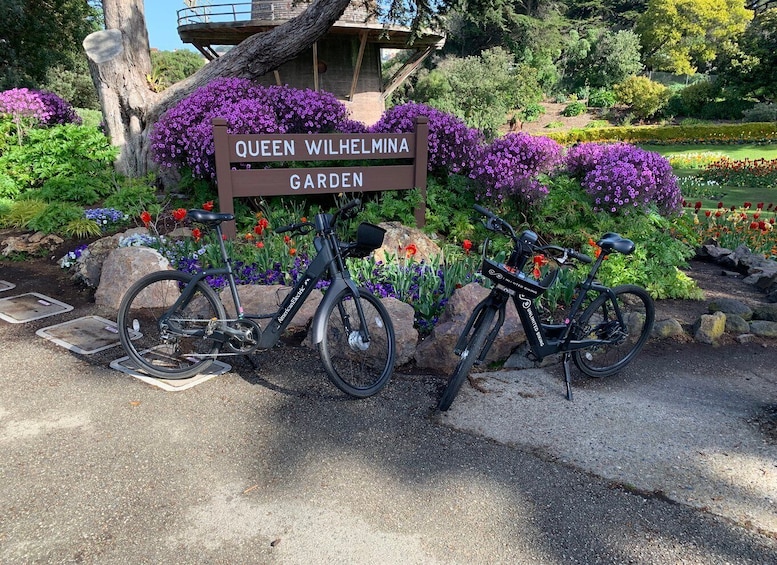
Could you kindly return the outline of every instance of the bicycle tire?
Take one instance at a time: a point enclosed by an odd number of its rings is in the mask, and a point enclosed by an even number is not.
[[[119,307],[117,321],[120,341],[130,360],[144,373],[157,378],[177,380],[192,377],[208,369],[213,362],[221,344],[207,337],[184,336],[174,331],[166,332],[160,327],[159,317],[168,311],[180,294],[182,289],[192,281],[193,275],[179,271],[170,270],[156,272],[146,275],[131,286],[123,297]],[[212,320],[224,320],[226,316],[225,309],[218,296],[205,282],[199,281],[190,299],[177,310],[169,320],[189,330],[203,327]],[[138,331],[142,336],[132,339]]]
[[[578,326],[581,330],[578,339],[612,337],[618,341],[608,345],[597,346],[572,352],[573,361],[580,371],[589,376],[597,378],[609,376],[621,370],[634,359],[650,336],[655,316],[655,308],[652,298],[643,288],[633,285],[621,285],[613,289],[626,325],[625,329],[616,321],[610,298],[607,294],[601,294],[590,304],[579,318]]]
[[[466,347],[461,353],[461,357],[442,394],[438,403],[438,409],[445,412],[450,408],[462,385],[480,354],[491,328],[497,309],[493,307],[486,307],[479,316]]]
[[[349,287],[340,292],[336,300],[331,303],[325,315],[325,332],[322,340],[318,345],[320,357],[330,380],[341,391],[355,398],[364,398],[374,395],[386,386],[393,373],[396,350],[396,340],[392,322],[388,313],[381,301],[365,288],[359,288],[359,302],[367,322],[370,339],[366,344],[359,339],[361,327],[354,294]]]

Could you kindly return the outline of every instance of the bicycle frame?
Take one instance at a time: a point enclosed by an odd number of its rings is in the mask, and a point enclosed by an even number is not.
[[[341,254],[335,250],[339,244],[336,235],[328,224],[325,213],[316,216],[316,224],[325,235],[315,237],[314,243],[317,253],[313,260],[285,298],[276,312],[272,314],[246,314],[240,301],[231,261],[226,251],[220,224],[215,225],[222,261],[225,267],[199,271],[183,290],[181,294],[168,312],[175,312],[181,303],[189,300],[194,292],[198,283],[213,275],[226,275],[228,283],[236,309],[237,319],[247,319],[251,320],[270,319],[267,327],[263,329],[256,349],[268,349],[274,346],[320,280],[329,272],[331,280],[330,286],[316,311],[312,324],[312,340],[315,345],[323,340],[326,322],[324,315],[330,303],[335,300],[343,289],[348,288],[353,292],[355,297],[359,296],[358,287],[351,278]],[[228,327],[223,327],[213,331],[214,339],[225,342],[232,333],[242,335],[241,333]],[[362,328],[367,331],[363,311],[357,308]],[[164,314],[161,321],[166,322],[170,315]],[[364,335],[364,342],[369,341],[369,335]],[[208,330],[196,330],[204,332]]]

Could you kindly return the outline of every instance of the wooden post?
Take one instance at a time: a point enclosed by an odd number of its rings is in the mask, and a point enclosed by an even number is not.
[[[418,116],[415,120],[415,151],[414,166],[415,164],[414,179],[415,187],[419,189],[421,193],[421,202],[414,212],[416,223],[419,228],[425,225],[426,198],[427,194],[426,186],[427,182],[428,152],[428,135],[429,131],[428,118],[425,116]]]
[[[215,148],[216,170],[216,179],[218,191],[219,205],[220,212],[225,213],[234,213],[234,209],[231,168],[229,146],[229,139],[226,120],[221,117],[212,119]],[[236,235],[236,225],[234,221],[222,223],[222,227],[223,233],[228,237],[233,239]]]

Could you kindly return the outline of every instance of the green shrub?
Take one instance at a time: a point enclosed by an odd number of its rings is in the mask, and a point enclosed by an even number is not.
[[[32,198],[16,200],[10,207],[4,218],[4,225],[16,228],[27,228],[30,221],[45,210],[48,205],[46,202]]]
[[[560,121],[552,121],[545,125],[545,128],[551,129],[560,128],[564,126],[564,123]]]
[[[88,219],[82,216],[82,217],[68,221],[62,228],[62,234],[68,237],[84,238],[92,236],[99,236],[103,233],[100,225],[94,220]]]
[[[111,189],[112,175],[108,169],[86,174],[76,173],[69,176],[56,176],[45,181],[40,189],[36,191],[38,197],[48,202],[61,201],[71,202],[83,206],[89,206],[95,204],[102,198],[109,194]]]
[[[63,230],[61,229],[70,222],[82,218],[84,213],[83,208],[71,203],[54,202],[47,204],[47,206],[27,222],[27,228],[36,231],[40,231],[46,233],[57,233]]]
[[[156,197],[155,189],[149,184],[150,178],[142,179],[120,178],[114,192],[105,198],[103,205],[108,208],[114,208],[127,214],[132,218],[138,218],[143,211],[147,211],[156,216],[160,212],[161,206]]]
[[[538,103],[531,103],[525,107],[520,110],[518,114],[520,119],[525,122],[531,122],[536,121],[539,117],[545,113],[545,107]]]
[[[668,88],[643,76],[633,76],[614,86],[614,90],[616,97],[619,102],[628,106],[638,119],[647,119],[657,114],[668,103],[669,93]]]
[[[592,91],[588,99],[588,106],[594,108],[609,108],[615,105],[616,99],[614,92],[604,89],[597,89]]]
[[[0,157],[0,170],[4,170],[15,181],[21,192],[42,186],[47,180],[58,177],[63,179],[101,174],[110,169],[118,152],[118,148],[112,147],[104,134],[93,128],[70,124],[46,128],[36,128],[29,130],[25,136],[23,144],[10,145]]]
[[[680,95],[686,115],[695,116],[700,115],[702,108],[709,103],[715,100],[719,89],[715,87],[710,80],[704,80],[691,84],[680,91]]]
[[[708,120],[739,120],[743,118],[744,112],[752,108],[756,104],[752,101],[737,99],[729,99],[727,100],[718,100],[709,102],[701,109],[699,117]]]
[[[574,101],[569,104],[562,110],[561,115],[568,117],[572,117],[580,115],[586,112],[587,108],[585,103],[578,101]]]
[[[749,122],[772,122],[777,121],[777,105],[770,103],[756,103],[753,107],[742,112],[744,119]]]

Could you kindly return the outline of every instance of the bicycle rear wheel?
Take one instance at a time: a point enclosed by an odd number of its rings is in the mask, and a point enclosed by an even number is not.
[[[487,307],[478,314],[479,319],[475,321],[471,335],[456,367],[446,386],[438,403],[438,409],[442,411],[448,410],[458,393],[465,379],[471,371],[473,365],[480,355],[496,314],[496,308]]]
[[[135,363],[140,371],[154,377],[165,379],[181,379],[191,377],[206,370],[212,364],[221,344],[205,334],[205,328],[215,320],[224,320],[226,316],[224,308],[216,293],[204,282],[198,282],[192,296],[173,311],[171,307],[194,277],[190,274],[171,270],[151,273],[132,285],[124,296],[119,307],[117,322],[120,340],[131,361]],[[133,340],[130,335],[134,332],[140,332],[143,336]]]
[[[332,383],[344,393],[357,398],[369,397],[380,391],[388,382],[393,372],[396,347],[393,325],[387,311],[378,298],[364,288],[359,289],[358,304],[364,315],[369,341],[364,341],[364,331],[357,307],[357,299],[349,288],[342,291],[325,314],[325,333],[318,347],[322,362]]]
[[[572,352],[573,361],[580,371],[591,377],[605,377],[617,373],[635,358],[651,333],[655,315],[655,306],[650,296],[643,288],[633,285],[622,285],[613,289],[624,324],[619,323],[611,298],[606,294],[602,294],[593,301],[579,318],[578,325],[580,332],[579,339],[606,339],[608,343]]]

